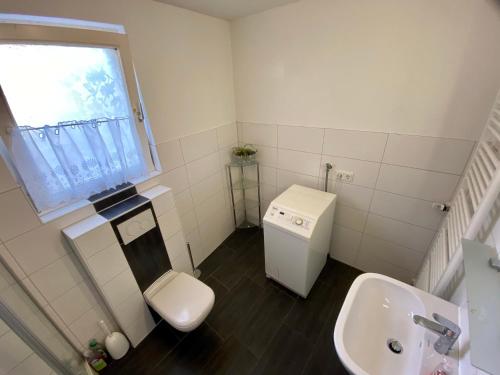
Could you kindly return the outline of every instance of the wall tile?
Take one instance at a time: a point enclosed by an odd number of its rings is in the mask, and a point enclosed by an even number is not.
[[[174,198],[176,208],[179,215],[182,215],[191,210],[195,207],[194,206],[190,190],[186,188],[186,190],[175,195]]]
[[[216,173],[220,171],[220,163],[218,153],[213,153],[209,155],[197,160],[190,163],[186,165],[190,185],[193,185]]]
[[[158,218],[158,222],[162,235],[165,240],[181,230],[181,223],[178,215],[176,210],[172,209],[160,217]]]
[[[350,265],[354,265],[362,237],[362,233],[354,230],[337,225],[334,225],[333,227],[330,251],[330,256],[342,262]]]
[[[32,282],[29,278],[26,278],[21,280],[21,282],[27,290],[31,298],[32,298],[41,306],[45,308],[48,303],[48,302]]]
[[[407,270],[403,268],[383,260],[382,260],[371,254],[364,248],[360,248],[360,250],[356,262],[356,268],[366,272],[373,272],[383,274],[405,282],[410,283],[412,279],[413,275]]]
[[[381,162],[388,134],[384,133],[380,133],[361,131],[356,131],[332,129],[326,129],[323,149],[323,153],[331,155],[356,159],[371,161],[380,161]]]
[[[167,172],[174,169],[184,165],[184,159],[182,154],[181,145],[179,140],[174,140],[157,145],[157,150],[158,154],[161,164],[163,172]]]
[[[5,246],[1,243],[0,244],[0,256],[4,261],[9,268],[11,272],[15,275],[20,279],[22,279],[26,278],[26,275],[17,262],[8,251]]]
[[[223,188],[223,183],[222,176],[221,172],[218,172],[208,177],[195,184],[191,188],[191,194],[193,201],[195,205],[200,203],[212,196],[216,193]]]
[[[218,150],[216,129],[211,129],[203,132],[191,135],[185,137],[180,139],[183,154],[185,162],[188,163],[195,160],[207,155],[213,153]]]
[[[398,220],[412,224],[418,225],[433,230],[437,230],[444,216],[441,212],[432,208],[431,204],[429,202],[380,191],[375,191],[372,201],[370,211],[380,215]]]
[[[307,175],[291,172],[279,169],[277,178],[278,184],[278,194],[286,189],[293,184],[297,184],[302,185],[307,187],[316,188],[318,187],[318,178]]]
[[[246,123],[239,123],[238,125],[239,139],[242,143],[247,144],[251,144],[265,146],[277,147],[277,126],[275,125],[260,124]]]
[[[257,154],[256,158],[259,162],[262,165],[270,167],[277,167],[278,165],[278,149],[274,147],[269,147],[260,145],[256,147],[257,149]]]
[[[201,240],[205,245],[205,249],[207,252],[206,256],[213,252],[234,229],[234,222],[232,216],[230,216],[228,212],[219,212],[217,218],[213,220],[216,221],[220,224],[216,227],[209,221],[200,222],[199,228]]]
[[[219,149],[226,148],[238,142],[237,129],[237,125],[233,123],[216,128],[217,136],[217,140]]]
[[[432,201],[445,202],[451,199],[460,178],[459,176],[404,167],[402,167],[382,164],[377,184],[377,189],[402,195]]]
[[[61,296],[52,301],[51,304],[54,309],[68,326],[72,323],[86,312],[90,310],[93,306],[98,304],[98,301],[93,291],[87,286],[85,282],[81,282]]]
[[[169,257],[172,264],[172,268],[176,271],[180,271],[190,273],[189,266],[187,270],[183,268],[179,270],[179,267],[176,267],[176,263],[184,265],[186,262],[186,260],[189,265],[189,256],[187,251],[186,240],[182,232],[181,231],[172,236],[165,241],[166,246]]]
[[[50,375],[55,373],[37,354],[33,353],[29,357],[22,361],[19,365],[9,372],[9,375]]]
[[[121,304],[130,296],[135,293],[140,292],[140,290],[136,280],[130,268],[125,269],[125,270],[109,281],[102,287],[102,292],[106,298],[107,302],[114,308],[118,307]]]
[[[103,285],[110,280],[129,267],[127,261],[119,244],[117,243],[95,254],[87,260],[88,266],[99,285]]]
[[[171,188],[174,194],[180,193],[189,187],[189,182],[186,167],[181,167],[166,173],[159,176],[159,183],[168,187]]]
[[[9,332],[0,337],[0,373],[5,373],[5,374],[21,363],[24,360],[33,353],[31,349],[13,332],[9,330]]]
[[[226,165],[231,162],[232,148],[237,146],[237,142],[229,147],[225,148],[221,148],[218,153],[219,155],[220,166],[224,171],[227,169]]]
[[[260,175],[260,183],[265,184],[276,186],[277,184],[277,168],[270,167],[262,165],[259,165]],[[246,178],[253,181],[257,180],[257,168],[246,168],[245,173]]]
[[[379,259],[391,264],[393,264],[410,271],[412,278],[419,268],[425,254],[421,252],[415,251],[399,245],[365,234],[364,234],[361,243],[361,252],[365,254],[370,254]]]
[[[5,213],[17,213],[14,215],[0,215],[0,240],[5,241],[33,229],[41,224],[35,212],[29,204],[21,189],[17,188],[0,194],[0,212]]]
[[[278,162],[279,168],[290,171],[294,172],[308,175],[313,176],[319,176],[319,169],[321,161],[321,155],[297,151],[288,150],[282,149],[278,149]]]
[[[344,227],[358,231],[363,232],[367,215],[366,211],[359,210],[351,207],[340,204],[336,204],[334,220],[334,223]]]
[[[75,263],[77,260],[68,254],[59,259],[53,263],[37,271],[30,276],[30,278],[34,285],[39,289],[42,294],[49,302],[60,296],[83,280],[80,269],[78,269]],[[101,265],[104,268],[111,265],[105,264]]]
[[[144,319],[147,315],[151,315],[148,308],[141,291],[140,290],[133,293],[122,302],[116,310],[116,316],[120,325],[124,328],[129,327],[134,324],[135,321],[139,319]]]
[[[0,263],[0,291],[15,283],[15,282],[9,271],[4,267],[2,263]],[[1,243],[0,246],[2,246]]]
[[[103,224],[96,227],[96,228],[85,233],[74,240],[79,249],[81,254],[86,258],[90,257],[96,253],[110,246],[118,241],[116,236],[110,224],[108,222]]]
[[[324,135],[324,129],[312,127],[288,126],[278,126],[278,147],[281,148],[314,153],[321,155]]]
[[[140,293],[133,296],[129,299],[128,303],[123,305],[122,311],[126,314],[128,313],[130,317],[124,316],[120,320],[132,322],[127,326],[127,333],[133,347],[136,347],[154,328],[155,324],[144,300]]]
[[[0,194],[6,191],[13,189],[17,187],[17,183],[16,182],[5,163],[1,155],[0,156]]]
[[[9,331],[10,331],[10,328],[4,323],[2,319],[0,319],[0,337]]]
[[[165,213],[175,208],[174,196],[173,195],[171,190],[167,192],[159,195],[153,198],[152,201],[153,208],[157,217],[161,216]]]
[[[225,207],[225,200],[223,191],[222,190],[217,193],[210,199],[203,202],[195,207],[196,215],[199,223],[206,222],[213,223],[215,218],[222,207]]]
[[[376,184],[378,175],[379,174],[380,164],[378,163],[345,158],[335,157],[327,155],[322,155],[320,171],[320,176],[323,177],[326,175],[326,163],[328,162],[332,164],[334,169],[330,171],[330,179],[335,179],[335,173],[339,170],[350,171],[354,172],[353,183],[357,185],[374,188]]]
[[[432,230],[405,223],[370,213],[368,217],[364,233],[372,235],[417,251],[425,253],[427,250],[436,232]]]
[[[368,211],[373,193],[373,190],[368,188],[351,184],[342,183],[338,183],[336,191],[338,203],[355,208],[361,210]]]
[[[70,329],[82,345],[86,346],[87,348],[88,342],[91,338],[102,339],[104,335],[98,323],[100,320],[104,320],[109,326],[108,321],[108,317],[106,313],[98,306],[94,306],[93,308],[83,314],[83,315],[70,325]]]
[[[417,136],[392,134],[389,137],[383,161],[384,163],[405,166],[446,173],[461,174],[466,164],[474,146],[474,142],[463,140]]]
[[[188,233],[198,228],[198,224],[196,216],[196,215],[194,210],[192,210],[179,217],[181,218],[180,219],[181,225],[184,233]]]

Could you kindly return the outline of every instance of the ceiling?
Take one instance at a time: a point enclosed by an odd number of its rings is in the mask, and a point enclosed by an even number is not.
[[[299,0],[155,0],[160,2],[172,5],[191,10],[208,15],[225,19],[230,20],[260,12],[282,5],[298,1]]]

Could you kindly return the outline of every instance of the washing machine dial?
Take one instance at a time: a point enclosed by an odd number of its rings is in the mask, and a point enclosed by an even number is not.
[[[295,219],[295,224],[300,226],[301,225],[303,224],[303,219],[299,217]]]

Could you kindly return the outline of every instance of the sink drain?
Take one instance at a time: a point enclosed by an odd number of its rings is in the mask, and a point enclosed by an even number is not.
[[[399,341],[395,339],[389,338],[387,341],[387,345],[388,347],[392,352],[397,354],[401,354],[403,350],[403,347]]]

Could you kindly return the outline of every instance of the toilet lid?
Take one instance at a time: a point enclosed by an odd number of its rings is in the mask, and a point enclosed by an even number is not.
[[[150,305],[169,323],[178,330],[184,331],[188,331],[197,327],[207,316],[213,306],[215,297],[212,289],[195,278],[181,272],[153,295],[149,300]]]

